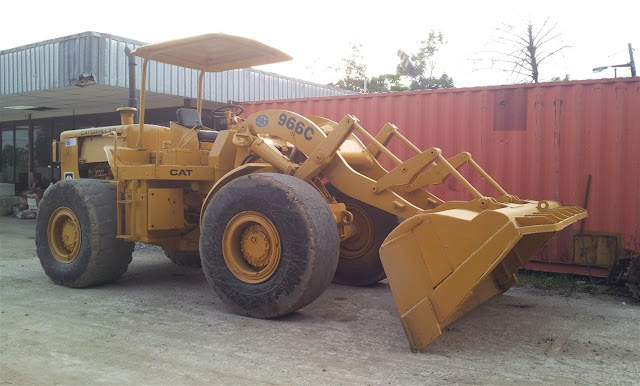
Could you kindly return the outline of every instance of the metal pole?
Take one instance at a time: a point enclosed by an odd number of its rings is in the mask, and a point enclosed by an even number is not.
[[[200,116],[202,115],[203,95],[203,83],[205,75],[205,71],[200,69],[200,73],[198,79],[198,92],[197,109]]]
[[[633,51],[631,43],[629,43],[628,46],[630,59],[631,75],[633,77],[637,76],[636,75],[636,69],[633,55]]]
[[[482,198],[483,196],[460,172],[452,165],[439,153],[438,158],[439,163],[451,173],[475,198]]]
[[[31,190],[34,180],[34,145],[34,129],[32,119],[32,114],[28,114],[28,127],[27,131],[28,137],[28,142],[27,146],[28,152],[27,167],[28,165],[27,183],[28,185],[27,190]]]
[[[353,127],[362,135],[372,144],[377,147],[380,151],[388,157],[395,163],[399,166],[402,162],[398,157],[389,150],[374,137],[356,122]]]
[[[584,238],[584,234],[585,220],[583,219],[580,226],[580,233],[582,252],[584,257],[587,264],[587,268],[590,281],[590,284],[593,285],[593,279],[591,269],[591,265],[589,256],[587,254],[585,242]],[[585,194],[584,204],[583,206],[586,210],[588,202],[592,176],[589,172]]]
[[[138,149],[142,149],[144,128],[145,112],[146,107],[145,102],[145,90],[147,70],[149,59],[144,57],[142,68],[141,83],[140,99],[139,126],[139,130],[137,142],[136,147]]]

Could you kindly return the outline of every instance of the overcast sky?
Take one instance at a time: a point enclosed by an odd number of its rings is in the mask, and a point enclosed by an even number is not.
[[[260,67],[264,70],[319,83],[326,83],[340,79],[340,74],[330,68],[338,66],[342,57],[347,56],[353,43],[362,44],[370,76],[395,72],[398,48],[412,54],[432,29],[443,31],[447,43],[438,55],[436,73],[448,72],[458,87],[504,84],[510,81],[509,76],[499,71],[477,69],[484,66],[472,63],[472,59],[487,55],[481,52],[495,49],[490,43],[496,36],[496,28],[506,22],[525,27],[528,19],[539,25],[549,16],[563,36],[555,44],[572,46],[542,65],[540,72],[541,81],[570,73],[571,79],[613,77],[613,69],[595,74],[591,70],[598,66],[629,63],[628,42],[635,47],[636,63],[640,57],[640,1],[429,1],[333,1],[265,1],[134,1],[109,0],[97,1],[33,0],[28,2],[8,0],[2,3],[2,21],[0,25],[0,50],[86,31],[103,32],[151,43],[211,32],[221,32],[255,39],[279,49],[294,57],[294,61]],[[618,70],[619,76],[630,76],[630,71],[626,68]]]

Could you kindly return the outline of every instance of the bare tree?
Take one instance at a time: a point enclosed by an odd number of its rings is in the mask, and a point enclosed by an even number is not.
[[[551,25],[550,18],[546,18],[540,28],[536,28],[533,22],[529,21],[524,28],[506,23],[501,27],[497,28],[498,34],[494,40],[499,49],[489,52],[491,59],[475,59],[474,62],[490,63],[492,68],[514,75],[514,82],[530,82],[539,83],[540,65],[554,55],[569,47],[568,45],[563,45],[560,40],[561,34],[556,31],[557,23]]]

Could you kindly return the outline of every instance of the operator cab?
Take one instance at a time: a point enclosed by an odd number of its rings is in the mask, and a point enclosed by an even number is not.
[[[225,34],[207,34],[198,36],[143,46],[136,49],[130,54],[143,59],[140,101],[139,133],[136,148],[141,149],[144,130],[145,106],[145,89],[148,64],[150,60],[199,71],[198,82],[198,94],[197,109],[182,108],[177,111],[177,125],[189,130],[197,130],[199,142],[214,142],[220,130],[226,130],[229,124],[237,123],[237,115],[243,112],[240,106],[231,104],[220,107],[212,112],[213,124],[213,130],[203,127],[202,119],[203,91],[205,72],[217,72],[268,64],[291,60],[291,57],[278,50],[253,40]],[[182,143],[185,137],[180,137],[177,142]]]
[[[213,129],[208,128],[203,125],[202,119],[198,110],[189,108],[181,108],[177,110],[177,123],[184,128],[198,131],[197,137],[200,142],[214,142],[218,135],[219,131],[228,129],[229,122],[236,123],[237,119],[244,111],[241,105],[230,104],[217,108],[210,113]]]
[[[181,126],[185,128],[197,131],[198,142],[215,142],[219,131],[204,128],[199,112],[195,109],[186,108],[182,108],[177,110],[177,123]]]

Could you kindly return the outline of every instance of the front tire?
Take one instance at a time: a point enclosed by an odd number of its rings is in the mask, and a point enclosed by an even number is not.
[[[339,253],[339,237],[337,227],[331,211],[321,194],[305,182],[292,176],[270,173],[242,176],[230,182],[219,191],[205,210],[200,241],[200,250],[205,275],[209,283],[226,305],[234,312],[242,315],[260,318],[272,318],[291,313],[309,304],[321,295],[330,283],[337,265]]]
[[[115,281],[123,275],[131,261],[134,244],[117,238],[116,215],[116,186],[104,180],[78,179],[60,181],[47,189],[39,206],[36,225],[36,243],[38,256],[45,272],[54,283],[69,287],[86,287]]]

